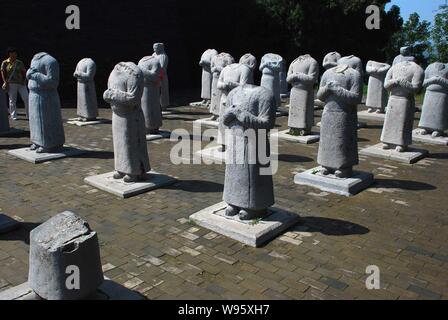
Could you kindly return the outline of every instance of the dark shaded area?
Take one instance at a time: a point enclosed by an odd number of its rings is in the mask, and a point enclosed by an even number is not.
[[[282,162],[296,163],[307,162],[313,162],[314,160],[308,157],[300,156],[296,155],[284,154],[279,154],[278,156],[278,160]]]
[[[127,1],[91,0],[25,0],[21,1],[1,1],[0,26],[3,31],[0,49],[3,54],[7,46],[16,46],[20,52],[20,57],[28,66],[33,55],[38,52],[45,51],[51,54],[59,61],[61,69],[60,93],[65,107],[73,107],[76,95],[76,84],[73,74],[77,62],[84,57],[92,57],[97,63],[97,88],[100,104],[105,105],[101,98],[106,87],[108,77],[115,64],[121,61],[137,62],[144,56],[152,54],[152,43],[164,42],[170,59],[169,72],[173,105],[199,100],[201,76],[201,69],[197,64],[204,49],[211,48],[231,53],[237,61],[246,52],[252,52],[259,60],[266,52],[278,52],[289,63],[300,54],[309,53],[320,61],[326,53],[337,49],[343,55],[356,54],[366,63],[367,59],[384,60],[386,55],[382,51],[390,36],[389,30],[395,28],[397,12],[390,14],[383,13],[382,30],[370,31],[365,28],[365,7],[373,1],[363,0],[359,2],[318,0],[297,0],[302,14],[292,21],[301,28],[296,32],[289,28],[292,22],[272,14],[260,1],[248,0],[219,1],[215,0],[196,0],[192,1],[166,0]],[[81,13],[81,30],[66,30],[65,21],[68,16],[65,12],[67,5],[79,5]],[[256,77],[257,84],[261,75],[258,71]],[[377,2],[381,5],[385,0]]]
[[[428,157],[428,158],[435,159],[441,159],[443,160],[448,159],[448,153],[430,153]]]
[[[23,148],[29,147],[32,144],[28,143],[30,144],[18,144],[4,145],[0,144],[0,150],[11,150]]]
[[[183,180],[178,182],[171,186],[165,187],[165,189],[172,189],[179,190],[196,193],[214,193],[223,192],[224,188],[223,184],[213,182],[209,181],[193,180]]]
[[[304,217],[299,219],[299,223],[291,231],[297,230],[304,231],[302,227],[306,227],[306,231],[311,233],[318,232],[330,236],[337,236],[360,235],[366,234],[371,231],[367,228],[358,224],[342,220],[328,218],[314,217]]]
[[[385,179],[375,179],[375,187],[380,188],[394,188],[412,191],[437,190],[436,189],[438,188],[435,186],[427,183],[415,181],[407,180]]]
[[[10,232],[4,234],[0,234],[0,242],[3,241],[21,241],[27,244],[28,246],[30,243],[30,233],[32,230],[40,225],[39,223],[20,223],[18,228]]]
[[[73,158],[92,159],[101,159],[105,160],[114,159],[114,152],[106,151],[85,151],[85,153],[73,156]]]

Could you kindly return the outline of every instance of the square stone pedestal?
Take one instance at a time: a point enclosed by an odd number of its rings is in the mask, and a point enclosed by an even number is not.
[[[0,212],[0,234],[9,232],[19,227],[20,223],[19,222]]]
[[[216,147],[211,147],[200,150],[195,153],[195,156],[200,157],[202,158],[200,159],[205,159],[211,161],[216,164],[225,164],[226,158],[226,153],[220,151],[221,146],[214,146]]]
[[[85,300],[144,300],[143,296],[136,292],[128,289],[121,285],[105,277],[104,281],[97,290],[95,294]],[[0,301],[11,300],[43,300],[35,294],[32,289],[29,288],[28,281],[18,286],[0,292]]]
[[[385,114],[383,113],[376,113],[374,112],[370,113],[366,110],[358,112],[358,118],[360,119],[367,120],[371,120],[380,122],[384,122],[385,118]]]
[[[252,247],[258,247],[269,241],[285,231],[294,225],[299,221],[299,216],[295,214],[276,208],[269,209],[271,214],[263,219],[250,221],[241,221],[238,216],[232,217],[225,217],[225,210],[227,206],[226,202],[221,202],[198,212],[190,216],[190,220],[202,227],[223,235]]]
[[[204,119],[199,119],[194,121],[193,124],[194,126],[207,127],[214,128],[218,128],[219,124],[219,122],[215,120],[210,120],[210,118],[206,118]]]
[[[92,176],[85,178],[84,182],[101,190],[105,191],[123,198],[127,198],[153,190],[170,185],[176,182],[175,178],[152,171],[147,173],[147,179],[143,181],[131,183],[125,183],[122,178],[117,180],[113,178],[114,171],[100,175]]]
[[[80,121],[79,118],[70,118],[72,119],[68,119],[67,124],[74,125],[80,127],[88,126],[92,125],[96,125],[106,123],[109,121],[105,119],[98,119],[91,121]]]
[[[204,104],[203,101],[199,101],[197,102],[193,102],[189,104],[189,106],[193,107],[206,108],[207,108],[211,105],[208,103]]]
[[[64,158],[69,157],[80,155],[85,153],[85,151],[80,149],[72,148],[64,145],[63,149],[58,152],[54,153],[37,153],[29,148],[24,148],[12,150],[8,151],[9,154],[26,161],[36,164]]]
[[[169,139],[171,136],[171,132],[169,131],[162,131],[162,130],[157,134],[147,134],[146,136],[146,140],[148,141],[152,141],[164,139]]]
[[[370,186],[374,181],[374,176],[370,173],[355,171],[353,176],[349,178],[339,178],[334,175],[335,174],[325,175],[320,174],[321,166],[313,169],[300,173],[295,176],[294,181],[296,184],[310,186],[325,191],[345,196],[353,196]]]
[[[10,128],[10,130],[2,132],[0,132],[0,137],[8,137],[18,135],[23,133],[25,131],[23,130],[14,128]]]
[[[317,133],[313,133],[309,135],[305,136],[295,136],[288,134],[289,130],[284,130],[286,131],[281,131],[276,133],[272,133],[271,135],[271,139],[285,140],[298,143],[305,144],[310,144],[318,142],[320,139],[320,135]]]
[[[409,164],[413,164],[426,157],[429,151],[421,149],[410,148],[405,152],[398,152],[394,149],[384,150],[381,143],[376,145],[362,149],[359,153],[363,155],[375,157],[404,163]]]
[[[448,136],[444,136],[435,138],[433,138],[431,134],[422,135],[422,134],[417,133],[417,129],[413,131],[413,141],[419,142],[436,145],[441,145],[448,146]]]

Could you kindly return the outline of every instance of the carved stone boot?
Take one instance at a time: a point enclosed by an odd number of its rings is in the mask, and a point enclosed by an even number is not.
[[[115,172],[113,175],[113,179],[119,180],[117,179],[124,179],[122,178],[126,175],[124,174],[119,172]]]
[[[352,176],[353,175],[353,171],[352,168],[344,168],[335,171],[335,176],[339,178],[348,178]]]
[[[125,175],[123,179],[124,182],[127,183],[133,183],[138,181],[139,179],[137,175]]]
[[[240,221],[241,220],[245,221],[257,219],[261,219],[267,216],[268,214],[268,210],[266,209],[262,210],[258,210],[242,209],[239,214]]]
[[[35,144],[33,144],[30,146],[30,150],[33,151],[37,150],[38,148],[39,147]]]
[[[369,113],[373,113],[375,110],[372,108],[368,108],[367,112]]]
[[[329,175],[331,173],[329,169],[324,167],[323,166],[320,170],[320,174],[325,175]]]
[[[407,147],[405,146],[397,146],[395,150],[396,150],[396,151],[401,153],[406,151],[407,149]]]
[[[382,147],[383,150],[387,150],[392,149],[392,146],[390,144],[384,143],[383,142]]]
[[[433,131],[432,136],[433,138],[437,138],[442,136],[442,133],[441,132],[436,130],[437,131]]]
[[[235,206],[229,205],[228,205],[227,209],[226,207],[225,215],[230,217],[238,215],[240,211],[240,208]]]
[[[428,131],[427,130],[423,128],[420,128],[416,130],[416,133],[420,135],[427,135],[428,133]]]

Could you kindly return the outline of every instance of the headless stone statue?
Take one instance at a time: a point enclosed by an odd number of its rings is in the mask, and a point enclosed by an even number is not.
[[[143,112],[140,106],[144,87],[143,73],[138,66],[131,62],[122,62],[116,65],[109,78],[108,84],[108,88],[104,93],[104,100],[110,104],[113,112],[112,121],[113,138],[115,161],[115,170],[114,179],[121,179],[129,183],[141,180],[145,177],[146,172],[150,171],[150,166],[147,147],[145,129],[145,122]]]
[[[157,58],[152,56],[148,56],[141,59],[138,66],[142,71],[144,80],[144,88],[142,96],[141,105],[145,120],[146,133],[153,134],[158,134],[160,128],[163,124],[160,101],[161,73],[161,68]]]
[[[36,150],[37,153],[49,153],[56,152],[62,148],[65,142],[65,137],[62,119],[60,100],[57,89],[59,84],[59,65],[55,58],[46,53],[38,53],[32,59],[30,68],[27,72],[28,86],[30,92],[29,97],[29,123],[31,135],[31,150]]]
[[[228,107],[227,103],[227,99],[229,92],[237,87],[242,85],[247,84],[251,71],[247,65],[234,63],[225,67],[222,71],[219,78],[218,82],[217,87],[221,92],[220,112],[219,131],[217,143],[223,146],[225,145],[225,128],[222,121],[222,117],[226,112]]]
[[[341,60],[341,55],[337,52],[330,52],[324,57],[323,62],[323,66],[325,69],[326,70],[330,69],[338,65],[338,62],[340,58]]]
[[[309,55],[302,55],[292,62],[289,68],[287,80],[292,86],[290,102],[288,125],[290,128],[290,135],[309,135],[314,124],[314,85],[317,81],[319,76],[319,67],[318,62]]]
[[[271,53],[267,53],[269,54],[264,55],[261,61],[259,70],[262,71],[261,86],[267,88],[273,92],[277,108],[281,106],[280,85],[280,81],[279,74],[281,70],[283,59],[280,55]]]
[[[96,64],[91,58],[85,58],[80,60],[75,70],[74,75],[78,82],[77,91],[77,113],[81,121],[91,121],[95,120],[98,116],[98,107],[96,91],[94,78],[96,73]]]
[[[6,95],[3,90],[0,89],[0,133],[5,133],[9,131],[10,129],[8,114],[7,99]]]
[[[223,200],[228,204],[226,215],[231,216],[239,215],[240,220],[248,220],[264,217],[268,212],[268,208],[275,203],[273,187],[272,173],[265,172],[269,167],[270,163],[260,163],[258,153],[268,156],[270,152],[268,133],[270,129],[274,128],[276,110],[275,101],[271,90],[251,85],[243,85],[231,91],[228,97],[228,108],[223,117],[223,124],[231,130],[226,139],[227,146],[225,179]],[[260,151],[260,148],[266,149]]]
[[[211,65],[212,59],[219,53],[214,49],[207,49],[202,55],[199,64],[202,68],[202,81],[201,98],[203,99],[202,104],[205,105],[209,105],[211,100],[212,92],[212,85],[213,77],[211,69]]]
[[[412,144],[412,131],[415,112],[415,95],[422,87],[424,76],[424,70],[414,62],[406,61],[394,65],[387,73],[384,86],[390,93],[381,140],[384,149],[390,149],[395,146],[397,152],[402,152],[406,151],[408,146]]]
[[[354,69],[360,73],[361,77],[362,80],[364,71],[363,65],[361,59],[353,55],[349,55],[351,56],[346,56],[339,59],[338,61],[338,65],[347,65],[351,68]]]
[[[410,55],[411,49],[411,47],[406,46],[400,48],[400,55],[399,55],[396,57],[395,58],[392,65],[395,65],[399,63],[407,61],[414,62],[416,61],[415,57]]]
[[[161,80],[162,78],[161,87],[161,107],[164,108],[168,107],[170,104],[169,88],[168,69],[168,57],[165,51],[164,43],[155,43],[153,46],[154,51],[153,56],[158,57],[161,68]]]
[[[321,135],[317,162],[323,167],[322,174],[333,174],[340,178],[347,178],[353,176],[353,166],[358,164],[357,123],[357,105],[361,102],[362,96],[362,82],[361,75],[356,70],[351,68],[347,65],[339,65],[328,70],[323,75],[318,93],[318,98],[326,103],[323,111],[321,125]]]
[[[239,63],[247,65],[250,69],[251,72],[250,73],[249,78],[247,82],[247,84],[254,84],[254,74],[257,67],[257,61],[256,57],[249,53],[245,53],[240,59]]]
[[[427,67],[425,74],[425,79],[423,85],[426,89],[426,92],[422,109],[422,112],[420,120],[418,133],[423,135],[431,133],[434,138],[439,137],[444,135],[444,131],[448,130],[448,64],[444,64],[439,62],[435,62]]]
[[[387,92],[384,87],[384,81],[387,73],[391,66],[387,64],[373,61],[369,61],[367,64],[366,71],[369,76],[368,89],[366,104],[368,108],[368,112],[384,113],[387,102],[388,97]]]
[[[210,108],[210,112],[212,115],[212,120],[217,120],[220,114],[221,90],[217,88],[219,78],[222,70],[227,66],[234,63],[234,58],[230,54],[226,53],[220,53],[212,59],[211,70],[213,74],[212,89],[212,95]]]

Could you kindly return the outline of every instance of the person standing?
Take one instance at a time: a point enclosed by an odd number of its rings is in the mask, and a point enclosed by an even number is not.
[[[28,98],[28,91],[26,87],[26,70],[25,66],[23,62],[17,59],[18,54],[16,48],[9,48],[7,51],[8,58],[2,62],[1,67],[1,73],[4,84],[3,85],[3,89],[8,93],[9,101],[9,111],[12,119],[17,121],[17,94],[19,93],[24,103],[25,107],[26,118],[28,119],[28,107],[29,103]]]

